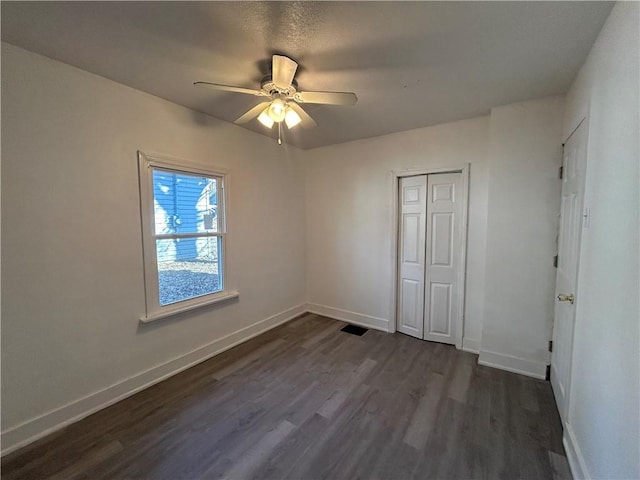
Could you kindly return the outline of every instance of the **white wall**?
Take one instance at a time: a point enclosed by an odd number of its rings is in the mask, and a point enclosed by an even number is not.
[[[640,3],[623,1],[614,7],[568,95],[563,138],[567,138],[582,117],[587,116],[589,128],[585,206],[591,210],[591,226],[583,230],[578,289],[568,420],[565,430],[565,442],[574,473],[579,478],[640,478],[640,408],[639,217],[640,65]]]
[[[30,438],[213,353],[255,333],[304,311],[305,294],[304,213],[304,169],[297,149],[277,146],[277,142],[108,80],[5,44],[2,45],[2,441],[5,452]],[[145,308],[136,150],[225,167],[230,172],[228,197],[228,286],[241,292],[239,300],[142,327],[137,323]]]
[[[554,97],[495,108],[489,116],[312,150],[306,155],[307,223],[307,297],[311,310],[387,330],[395,319],[393,296],[395,289],[393,235],[393,171],[457,165],[471,162],[465,317],[463,346],[470,350],[480,350],[483,363],[544,378],[548,357],[547,347],[551,332],[555,275],[552,260],[555,253],[560,184],[556,174],[561,161],[561,133],[563,97]]]
[[[549,357],[548,342],[551,337],[553,314],[555,279],[553,257],[557,251],[556,242],[561,183],[558,177],[558,169],[562,161],[561,134],[564,97],[552,97],[509,105],[492,109],[490,122],[489,185],[484,317],[480,363],[544,378]]]
[[[468,234],[466,307],[465,312],[464,343],[467,348],[477,349],[480,341],[484,295],[484,266],[486,226],[488,116],[306,151],[307,227],[307,298],[313,310],[384,329],[396,319],[392,294],[395,290],[394,265],[396,253],[392,244],[393,234],[397,227],[393,222],[393,171],[464,165],[470,163],[470,201]]]

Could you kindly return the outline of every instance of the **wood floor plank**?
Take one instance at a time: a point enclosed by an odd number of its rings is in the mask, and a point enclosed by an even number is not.
[[[549,383],[477,365],[477,356],[443,344],[426,342],[403,335],[370,330],[360,337],[340,331],[345,323],[308,313],[244,343],[7,456],[1,462],[3,480],[42,479],[110,480],[115,479],[167,480],[207,478],[253,479],[339,479],[484,478],[571,479],[562,444],[562,429]]]
[[[467,399],[467,393],[474,364],[475,363],[473,357],[465,355],[462,355],[457,359],[453,376],[448,392],[448,397],[463,403],[465,403]]]
[[[316,414],[313,415],[297,429],[275,448],[270,457],[264,462],[260,471],[253,472],[248,478],[263,479],[276,479],[291,478],[291,472],[297,467],[299,463],[307,461],[307,452],[316,441],[320,437],[325,433],[330,423],[327,419]]]
[[[253,444],[250,448],[236,451],[236,456],[232,459],[232,467],[224,473],[223,478],[234,479],[241,479],[250,478],[262,465],[268,461],[269,457],[279,444],[283,442],[286,438],[296,427],[291,423],[285,420],[278,424],[275,428],[266,433],[259,441]],[[210,477],[211,473],[205,472],[204,477]]]
[[[114,440],[92,449],[82,456],[78,458],[66,468],[56,474],[49,477],[49,480],[70,480],[78,478],[84,475],[86,471],[99,464],[112,458],[124,448],[119,441]]]
[[[342,446],[347,440],[352,432],[351,427],[357,424],[357,419],[361,415],[363,407],[371,393],[371,389],[367,385],[362,384],[353,389],[352,394],[342,406],[328,426],[315,440],[306,451],[303,459],[297,463],[293,469],[288,473],[288,478],[336,478],[335,465],[347,452]],[[347,424],[351,428],[344,428]]]
[[[548,453],[550,461],[553,474],[553,480],[571,480],[572,478],[568,462],[566,457],[558,454],[554,452],[549,451]]]
[[[340,325],[338,322],[333,324],[326,324],[326,326],[303,342],[301,343],[301,347],[308,350],[325,341],[329,336],[337,335]]]
[[[425,446],[435,422],[444,380],[443,376],[438,374],[432,373],[429,379],[429,388],[421,398],[418,406],[412,416],[409,427],[404,435],[403,442],[421,451]]]

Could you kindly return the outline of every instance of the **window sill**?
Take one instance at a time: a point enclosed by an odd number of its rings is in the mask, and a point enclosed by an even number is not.
[[[140,323],[145,324],[187,312],[193,310],[234,299],[239,297],[239,292],[235,291],[227,291],[222,295],[202,302],[185,305],[170,309],[146,315],[140,318]]]

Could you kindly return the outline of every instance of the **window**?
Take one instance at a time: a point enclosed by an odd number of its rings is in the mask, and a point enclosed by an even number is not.
[[[147,322],[236,296],[237,292],[225,291],[225,213],[224,192],[225,174],[189,166],[180,162],[151,157],[139,152],[139,164],[146,299],[146,315],[140,320]]]

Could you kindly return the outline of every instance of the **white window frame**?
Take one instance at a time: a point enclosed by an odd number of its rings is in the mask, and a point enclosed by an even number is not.
[[[140,322],[147,323],[205,306],[238,297],[239,292],[227,288],[226,235],[226,193],[225,189],[228,175],[226,171],[217,168],[214,170],[177,159],[148,155],[142,152],[138,151],[143,253],[145,294],[146,313],[140,318]],[[153,187],[153,173],[154,169],[192,175],[202,175],[208,177],[214,177],[219,180],[217,200],[219,232],[202,232],[194,233],[192,237],[220,237],[220,247],[219,260],[222,272],[222,282],[223,290],[170,304],[164,306],[160,304],[157,259],[154,204]],[[163,238],[171,238],[173,235],[162,235]],[[186,236],[182,233],[180,237]]]

